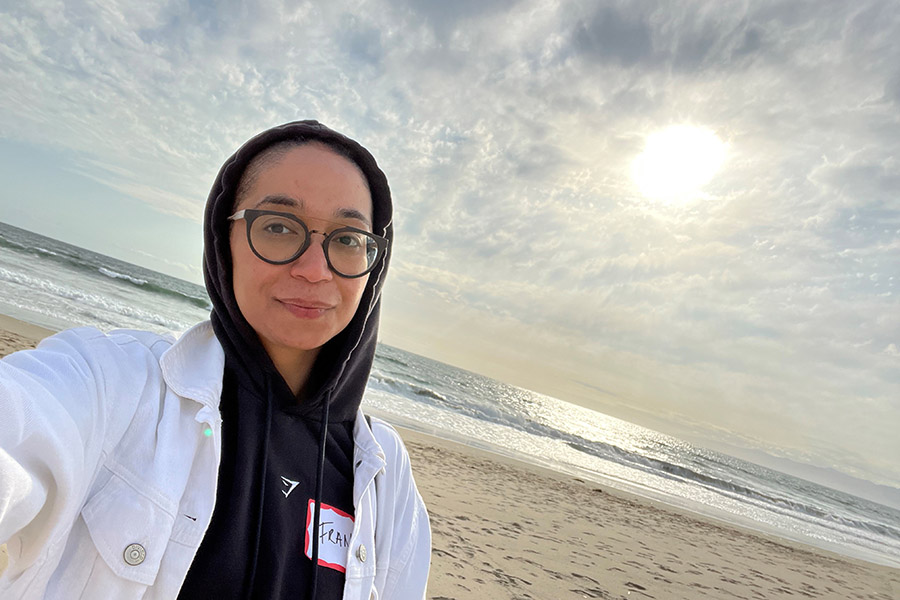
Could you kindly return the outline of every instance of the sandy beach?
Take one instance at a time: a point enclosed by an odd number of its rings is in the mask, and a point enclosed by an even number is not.
[[[720,523],[590,482],[586,482],[416,432],[402,430],[413,462],[416,480],[430,512],[433,531],[433,557],[428,597],[434,600],[463,599],[710,599],[758,599],[791,598],[900,600],[900,570],[851,559]],[[0,356],[34,345],[48,331],[0,315]]]

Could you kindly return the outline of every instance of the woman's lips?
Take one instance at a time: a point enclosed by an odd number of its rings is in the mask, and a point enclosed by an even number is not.
[[[293,315],[299,318],[310,319],[319,318],[329,310],[334,309],[333,305],[316,301],[297,299],[280,299],[279,302]]]

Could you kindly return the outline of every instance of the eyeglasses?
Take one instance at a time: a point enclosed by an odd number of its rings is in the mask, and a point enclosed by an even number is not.
[[[292,214],[265,210],[243,209],[228,217],[229,221],[245,220],[247,228],[247,238],[251,249],[258,258],[270,264],[286,264],[295,260],[310,247],[312,233],[324,235],[322,245],[327,264],[332,271],[345,278],[356,278],[365,275],[374,269],[380,259],[386,252],[388,243],[386,239],[369,232],[349,226],[340,227],[329,232],[311,230],[304,221]]]

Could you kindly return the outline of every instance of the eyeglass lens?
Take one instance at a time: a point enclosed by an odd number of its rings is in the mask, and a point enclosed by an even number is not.
[[[253,220],[250,231],[250,241],[256,251],[267,260],[281,262],[291,259],[306,242],[308,234],[298,222],[281,216],[265,214]],[[367,271],[377,258],[378,248],[376,241],[373,237],[364,233],[350,230],[341,230],[327,236],[324,248],[325,253],[333,269],[341,274],[349,276],[359,275]]]

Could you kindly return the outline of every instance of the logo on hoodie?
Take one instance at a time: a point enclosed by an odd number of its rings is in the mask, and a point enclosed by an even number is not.
[[[290,494],[296,487],[300,483],[297,481],[290,480],[282,476],[281,479],[283,483],[289,489],[285,490],[281,490],[285,497],[287,498]]]

